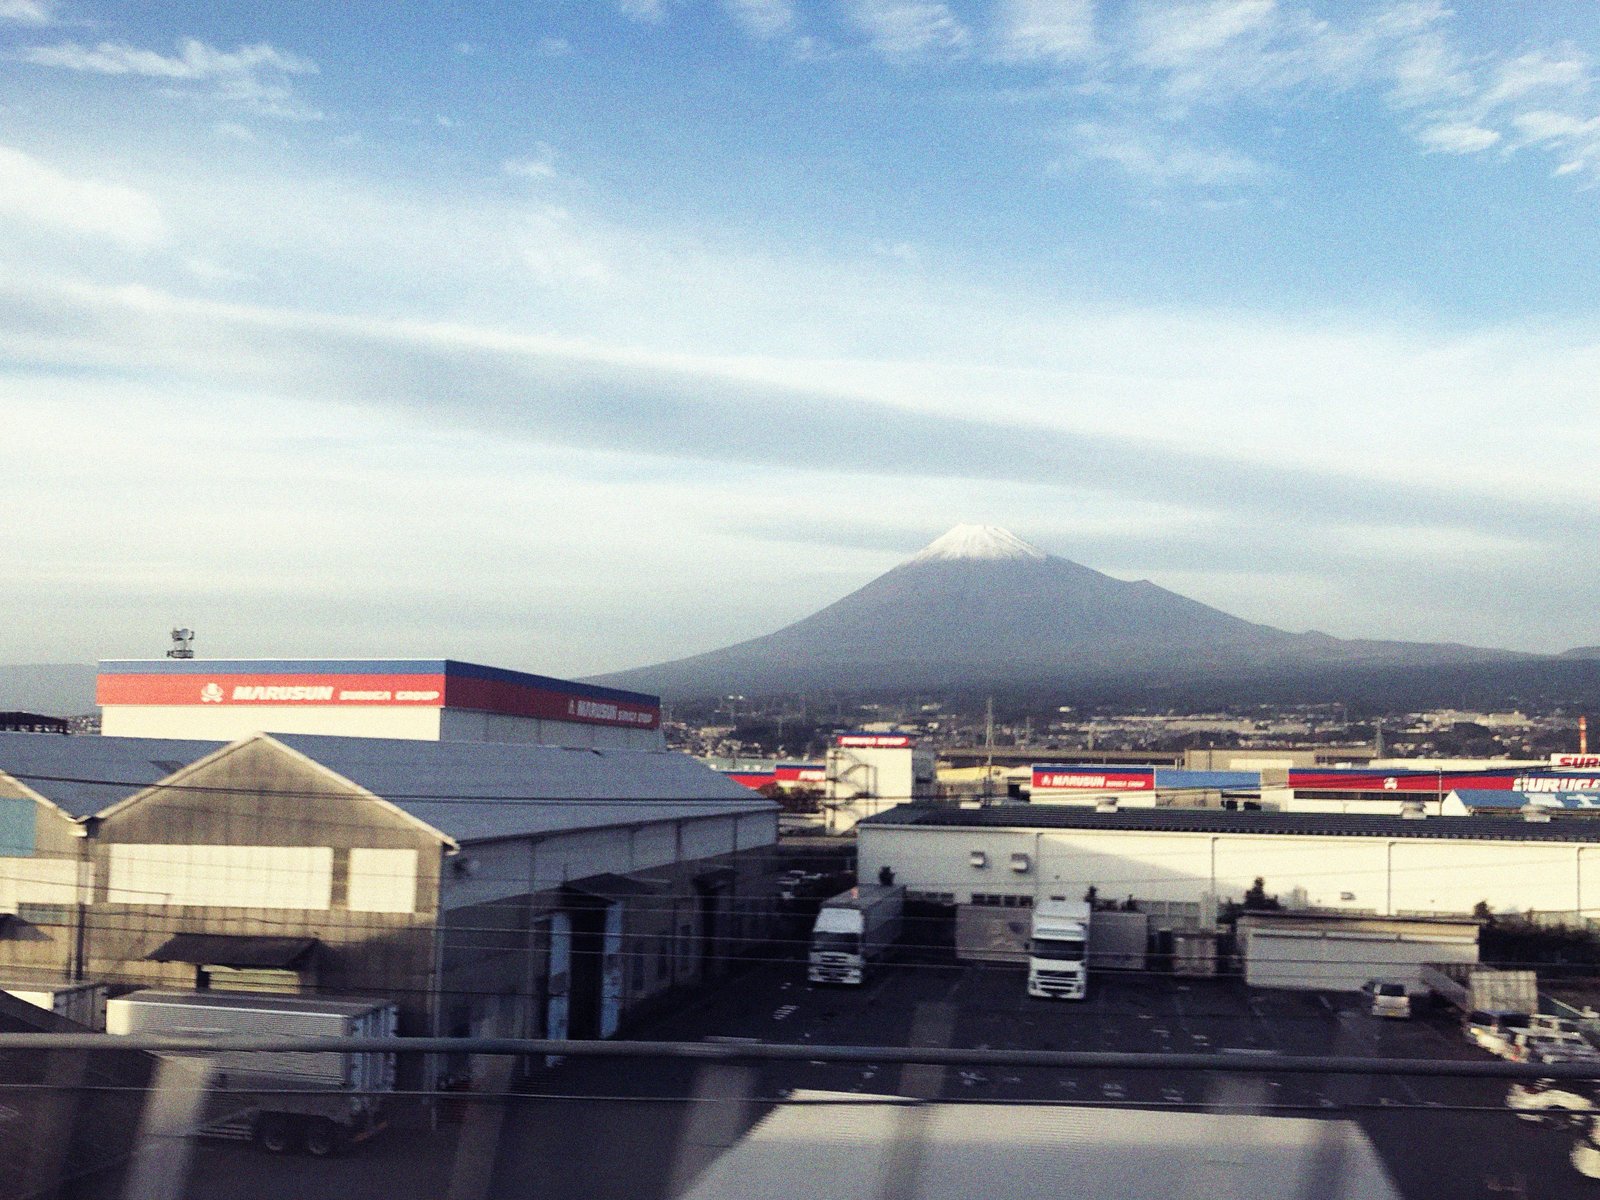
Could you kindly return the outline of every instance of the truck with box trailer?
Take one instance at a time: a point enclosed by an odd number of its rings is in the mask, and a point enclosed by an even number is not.
[[[1040,998],[1084,999],[1087,994],[1087,955],[1092,914],[1091,905],[1084,901],[1069,901],[1062,897],[1051,897],[1037,901],[1032,910],[1027,989],[1030,996]]]
[[[89,1030],[102,1031],[104,1027],[107,986],[100,982],[74,982],[55,980],[0,979],[0,991],[73,1021]]]
[[[905,888],[898,885],[860,885],[827,900],[820,907],[811,936],[808,958],[808,978],[811,982],[859,985],[863,982],[866,964],[882,958],[899,937],[904,906]]]
[[[211,1072],[211,1087],[201,1124],[202,1132],[222,1137],[251,1138],[271,1153],[302,1151],[319,1157],[334,1153],[347,1144],[367,1139],[384,1127],[383,1098],[394,1089],[395,1054],[383,1051],[340,1051],[269,1053],[223,1050],[206,1055]],[[106,1032],[127,1035],[242,1036],[396,1038],[397,1004],[386,999],[343,999],[242,992],[141,990],[108,1000],[106,1006]]]

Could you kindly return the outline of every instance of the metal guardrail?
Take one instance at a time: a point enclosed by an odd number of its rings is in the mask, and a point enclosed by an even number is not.
[[[200,1054],[223,1051],[284,1053],[369,1052],[587,1058],[663,1058],[709,1062],[808,1061],[1093,1070],[1203,1071],[1229,1074],[1388,1075],[1427,1077],[1600,1080],[1600,1057],[1592,1062],[1517,1063],[1500,1061],[1397,1059],[1345,1056],[1299,1056],[1252,1050],[1173,1053],[1016,1050],[733,1042],[607,1041],[497,1038],[402,1037],[398,1038],[298,1038],[279,1036],[196,1036],[35,1033],[0,1033],[0,1051],[140,1051],[175,1054]]]

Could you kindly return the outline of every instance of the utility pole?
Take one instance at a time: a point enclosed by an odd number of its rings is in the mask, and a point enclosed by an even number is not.
[[[994,718],[993,705],[993,699],[991,695],[986,702],[985,733],[986,761],[984,784],[984,793],[986,797],[992,793],[993,777]]]

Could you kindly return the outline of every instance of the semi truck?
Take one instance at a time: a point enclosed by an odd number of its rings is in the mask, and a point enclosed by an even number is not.
[[[1087,992],[1087,951],[1092,910],[1088,902],[1067,900],[1061,896],[1039,900],[1033,907],[1029,948],[1028,995],[1041,998],[1085,999]]]
[[[320,1158],[373,1135],[384,1126],[383,1097],[394,1090],[394,1053],[385,1052],[266,1053],[224,1050],[207,1055],[212,1084],[201,1120],[201,1133],[254,1141],[272,1153],[302,1151]],[[382,1038],[397,1037],[397,1006],[392,1000],[344,999],[236,992],[140,990],[106,1001],[106,1030],[112,1034]]]
[[[904,905],[905,888],[898,885],[860,885],[825,901],[820,908],[812,932],[809,951],[808,979],[812,982],[860,985],[863,981],[866,963],[883,957],[899,936]]]

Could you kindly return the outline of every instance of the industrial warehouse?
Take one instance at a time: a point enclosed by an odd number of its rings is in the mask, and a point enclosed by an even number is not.
[[[397,1001],[402,1034],[605,1037],[667,992],[715,976],[731,944],[762,936],[771,911],[776,806],[685,756],[656,748],[558,744],[572,735],[594,744],[619,731],[629,743],[657,720],[653,697],[627,697],[616,711],[590,689],[533,676],[556,717],[521,727],[521,742],[254,732],[223,740],[165,737],[0,735],[0,969],[5,975],[97,981],[116,989],[154,986],[384,996]],[[147,728],[219,727],[218,711],[235,721],[342,725],[351,718],[337,697],[345,683],[236,683],[239,674],[206,662],[204,671],[172,672],[193,694],[187,706],[163,691]],[[327,678],[329,664],[276,664],[254,677]],[[362,701],[361,719],[410,721],[413,713]],[[435,697],[429,726],[474,729]],[[248,691],[235,703],[233,688],[305,688],[304,692]],[[487,702],[510,708],[503,689]],[[225,699],[205,699],[214,681]]]
[[[1102,811],[1013,804],[969,809],[948,805],[906,805],[866,819],[857,828],[861,869],[871,873],[888,866],[911,891],[952,904],[986,903],[976,897],[1029,898],[1093,885],[1100,895],[1200,914],[1204,907],[1238,899],[1260,878],[1289,906],[1364,915],[1469,915],[1482,903],[1492,911],[1552,913],[1577,919],[1600,905],[1600,825],[1586,821],[1435,817],[1419,818],[1177,809]]]

